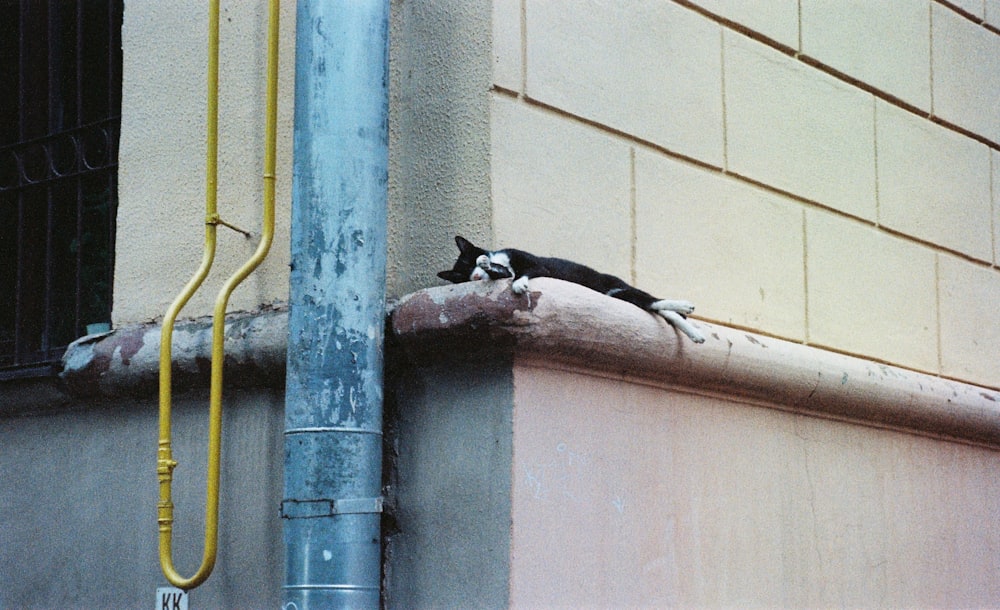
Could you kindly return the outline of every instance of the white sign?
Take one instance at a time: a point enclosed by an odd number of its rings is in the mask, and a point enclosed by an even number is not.
[[[172,587],[159,587],[156,591],[156,610],[188,610],[188,594],[184,591],[180,589]]]

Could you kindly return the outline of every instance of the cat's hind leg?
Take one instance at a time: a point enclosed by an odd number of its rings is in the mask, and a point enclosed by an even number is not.
[[[639,289],[622,283],[606,291],[606,295],[631,303],[645,310],[659,315],[664,318],[673,326],[689,337],[694,343],[703,343],[705,338],[685,316],[694,311],[694,305],[688,301],[659,299]]]
[[[666,319],[670,324],[682,332],[696,343],[703,343],[705,338],[685,316],[694,311],[694,305],[688,301],[659,299],[639,289],[622,283],[604,292],[609,296],[631,303],[645,310],[659,315]]]
[[[656,313],[663,317],[673,326],[685,334],[695,343],[704,343],[706,339],[681,313],[667,309],[656,310]]]

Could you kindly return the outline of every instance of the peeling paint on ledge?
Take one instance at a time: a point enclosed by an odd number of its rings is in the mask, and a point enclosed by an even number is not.
[[[388,337],[395,347],[412,360],[490,353],[547,367],[569,367],[604,376],[617,375],[643,379],[650,383],[682,388],[691,392],[726,396],[764,406],[816,416],[1000,447],[1000,392],[719,325],[695,321],[709,340],[696,346],[661,319],[620,300],[612,299],[576,285],[547,278],[531,280],[531,299],[511,294],[508,281],[476,282],[425,289],[403,297],[392,309]]]
[[[60,379],[66,391],[73,397],[135,397],[156,395],[159,382],[159,355],[161,330],[159,324],[146,324],[125,327],[97,335],[86,336],[72,343],[65,351]],[[253,314],[235,314],[227,317],[225,331],[225,357],[224,378],[226,387],[283,387],[285,379],[285,360],[287,336],[287,311],[279,310]],[[175,389],[208,387],[211,355],[211,318],[177,323],[173,333],[173,353],[172,376]]]
[[[387,334],[390,349],[414,359],[481,356],[511,358],[544,366],[572,367],[600,374],[638,377],[654,384],[679,387],[692,392],[720,395],[784,410],[1000,447],[1000,392],[723,326],[694,321],[710,339],[696,346],[662,320],[631,305],[564,282],[543,278],[532,280],[530,297],[511,294],[508,281],[467,283],[429,288],[404,296],[392,307]],[[154,396],[158,388],[159,325],[137,325],[81,339],[67,349],[61,381],[73,397]],[[287,338],[287,311],[271,312],[235,315],[227,319],[225,383],[227,387],[283,387]],[[210,350],[210,320],[197,320],[175,328],[173,375],[176,389],[207,387]]]

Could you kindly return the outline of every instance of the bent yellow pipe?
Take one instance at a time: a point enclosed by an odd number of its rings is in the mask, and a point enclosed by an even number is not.
[[[173,327],[178,314],[201,285],[211,268],[215,253],[217,224],[229,225],[218,218],[217,207],[219,1],[211,0],[209,7],[209,37],[206,190],[206,224],[204,253],[201,265],[165,313],[162,327],[160,357],[160,430],[157,467],[160,495],[158,510],[160,561],[163,574],[172,585],[185,590],[195,588],[206,580],[214,568],[217,552],[221,435],[221,425],[225,314],[229,298],[235,289],[266,257],[272,243],[274,230],[279,16],[279,0],[271,0],[269,4],[268,56],[267,75],[263,211],[261,240],[251,258],[225,282],[216,299],[213,314],[212,351],[209,416],[209,438],[206,495],[204,548],[202,562],[195,574],[186,578],[179,574],[173,566],[172,551],[173,507],[171,496],[172,473],[178,463],[172,459],[171,440],[171,348]]]

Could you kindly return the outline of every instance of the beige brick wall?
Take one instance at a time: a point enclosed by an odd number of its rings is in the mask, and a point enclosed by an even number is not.
[[[729,324],[767,328],[776,334],[799,340],[805,339],[805,290],[803,228],[804,217],[802,207],[782,197],[740,181],[642,149],[635,157],[636,245],[636,284],[654,288],[664,296],[682,296],[698,303],[707,315]],[[706,222],[703,213],[710,210],[711,222]]]
[[[494,0],[492,14],[491,189],[495,243],[579,260],[619,274],[660,296],[692,299],[705,319],[992,387],[1000,387],[1000,124],[1000,1],[941,3],[934,0],[900,0],[890,3],[776,0],[764,4],[721,0],[606,2],[575,0]]]
[[[732,32],[726,32],[724,49],[726,61],[725,77],[726,129],[728,168],[731,172],[865,219],[874,219],[876,202],[873,100],[871,96],[749,38]]]
[[[576,252],[580,261],[626,277],[630,273],[631,240],[621,238],[630,234],[630,173],[629,146],[613,136],[527,105],[517,104],[505,97],[496,97],[492,109],[493,215],[497,242],[532,251]]]
[[[527,30],[539,34],[526,36],[526,93],[531,99],[666,148],[676,150],[718,166],[723,158],[723,109],[719,28],[710,21],[669,1],[655,0],[579,4],[576,0],[549,0],[527,4]]]
[[[1000,35],[935,3],[931,11],[932,31],[933,112],[937,115],[994,142],[1000,141],[1000,114],[997,110],[997,101],[1000,97]]]
[[[1000,27],[1000,0],[984,0],[984,18],[986,23],[994,27]]]
[[[872,2],[823,0],[802,0],[802,53],[834,69],[871,85],[925,111],[930,109],[931,90],[930,83],[930,13],[927,0],[885,0]]]

